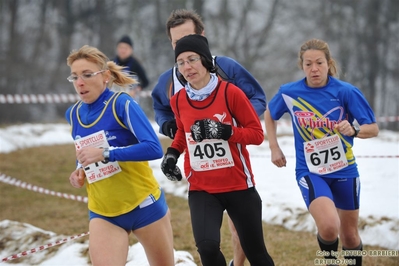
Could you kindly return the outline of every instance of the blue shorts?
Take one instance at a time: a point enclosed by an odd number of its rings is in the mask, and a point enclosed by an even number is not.
[[[321,176],[315,174],[309,173],[308,175],[304,176],[297,180],[298,185],[300,189],[304,200],[308,209],[310,204],[316,198],[324,196],[330,198],[334,202],[336,207],[343,210],[355,210],[359,209],[360,191],[360,182],[359,177],[355,178],[325,178]]]
[[[103,216],[93,212],[89,210],[89,220],[96,218],[100,218],[120,227],[124,229],[129,232],[132,230],[133,231],[148,225],[164,217],[168,210],[168,208],[163,190],[158,200],[155,200],[151,195],[144,200],[140,205],[131,211],[127,213],[118,216],[112,217]]]

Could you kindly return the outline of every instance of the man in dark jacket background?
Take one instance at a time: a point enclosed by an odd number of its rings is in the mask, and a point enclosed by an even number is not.
[[[125,35],[119,41],[116,48],[116,56],[113,61],[117,64],[125,67],[125,70],[136,77],[139,83],[135,86],[129,89],[128,93],[138,101],[138,93],[143,89],[147,87],[149,83],[146,73],[143,67],[138,60],[134,55],[133,51],[133,42],[129,36]]]

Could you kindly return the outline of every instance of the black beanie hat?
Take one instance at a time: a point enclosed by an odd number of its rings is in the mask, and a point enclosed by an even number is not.
[[[204,36],[196,34],[192,34],[184,37],[178,40],[176,44],[175,51],[175,61],[177,60],[176,59],[180,54],[184,52],[191,51],[196,53],[212,61],[212,56],[210,51],[209,48],[207,39]]]
[[[133,42],[129,36],[126,35],[124,36],[120,39],[118,43],[125,43],[131,46],[132,48],[133,46]]]

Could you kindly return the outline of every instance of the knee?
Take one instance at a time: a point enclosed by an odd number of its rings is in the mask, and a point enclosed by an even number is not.
[[[330,222],[323,223],[318,226],[318,232],[322,239],[329,241],[335,240],[338,237],[339,233],[339,222],[329,221]]]
[[[354,248],[359,246],[361,242],[360,237],[357,230],[356,230],[349,232],[345,232],[341,233],[340,238],[342,242],[343,248],[344,246],[347,250],[348,249]]]
[[[197,244],[197,248],[198,252],[200,255],[202,260],[206,259],[204,260],[207,260],[205,261],[212,260],[212,258],[217,258],[219,254],[220,250],[220,245],[218,242],[210,240],[204,240]]]

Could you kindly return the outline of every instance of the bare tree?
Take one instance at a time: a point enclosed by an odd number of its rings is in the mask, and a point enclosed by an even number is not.
[[[347,80],[360,88],[369,100],[378,116],[398,115],[399,90],[397,90],[399,67],[397,56],[399,52],[399,0],[369,0],[357,1],[335,0],[318,1],[306,0],[275,0],[271,1],[253,0],[134,0],[95,0],[91,1],[69,0],[38,0],[34,1],[14,0],[1,0],[0,5],[0,94],[43,93],[74,93],[73,88],[65,79],[69,71],[65,61],[69,52],[86,44],[97,46],[112,59],[117,41],[123,34],[129,34],[134,40],[136,54],[147,70],[151,88],[156,82],[159,75],[174,64],[173,53],[170,42],[167,37],[165,23],[172,10],[180,8],[195,9],[202,17],[206,26],[206,35],[209,39],[211,50],[215,55],[231,56],[249,70],[259,81],[270,99],[281,84],[303,76],[296,63],[298,50],[301,44],[309,38],[321,38],[327,41],[342,70],[341,79]],[[0,122],[31,121],[50,120],[63,115],[66,105],[22,105],[0,104]],[[143,106],[148,116],[153,117],[151,97],[143,100]],[[382,124],[383,126],[398,129],[398,122]],[[7,118],[12,113],[12,120]]]
[[[17,0],[13,1],[9,0],[7,1],[3,1],[1,11],[1,15],[3,22],[5,22],[8,27],[5,31],[5,39],[1,39],[4,53],[2,56],[2,64],[1,70],[0,87],[2,93],[21,93],[21,87],[18,86],[18,80],[22,73],[21,65],[13,62],[23,62],[20,51],[22,47],[21,37],[17,29],[19,21],[18,12],[20,2]],[[13,116],[28,116],[29,114],[28,106],[17,106],[8,104],[6,105],[0,105],[0,120],[7,123],[13,122]],[[3,31],[3,26],[1,26],[1,27]]]
[[[223,8],[219,8],[217,12],[208,14],[207,27],[207,36],[210,36],[210,42],[218,44],[217,50],[222,54],[231,56],[245,66],[249,71],[254,72],[257,61],[262,61],[266,55],[265,50],[268,38],[270,37],[277,12],[279,0],[273,0],[272,2],[264,3],[253,0],[240,1],[236,2],[226,0],[222,0],[220,4]],[[265,4],[270,6],[265,8]],[[262,11],[265,10],[267,14]]]
[[[399,19],[397,15],[399,11],[399,5],[397,1],[393,0],[343,1],[335,0],[333,1],[323,1],[322,6],[322,14],[319,18],[320,24],[323,26],[325,38],[331,40],[330,45],[338,47],[337,56],[343,72],[342,78],[351,82],[360,88],[378,116],[388,116],[388,114],[398,114],[396,104],[399,100],[399,95],[392,82],[395,78],[398,69],[394,67],[397,60],[391,59],[395,52],[396,44],[394,40],[399,38],[398,29]],[[390,127],[395,126],[396,124],[392,123]]]

